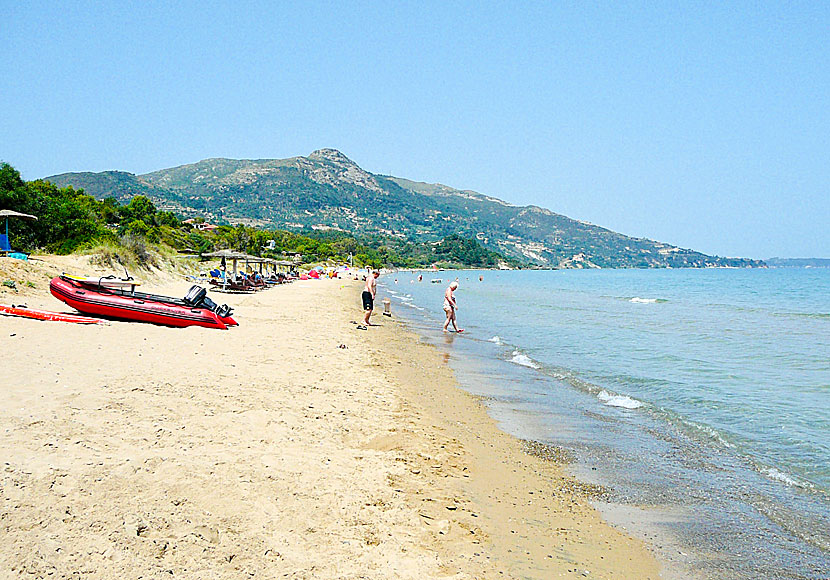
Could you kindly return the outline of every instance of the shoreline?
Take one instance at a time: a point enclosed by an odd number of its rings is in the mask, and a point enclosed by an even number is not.
[[[446,357],[421,339],[404,324],[395,329],[401,342],[414,341],[432,367],[397,368],[402,391],[423,413],[453,440],[461,444],[469,463],[470,477],[460,483],[487,521],[494,554],[506,565],[510,574],[522,578],[578,577],[623,578],[660,578],[658,562],[642,542],[612,527],[588,503],[600,490],[567,474],[564,467],[567,462],[559,450],[538,442],[521,440],[500,429],[480,399],[460,387]],[[389,352],[396,352],[394,340],[387,342]]]
[[[8,406],[0,412],[3,465],[0,510],[6,532],[0,540],[0,569],[7,573],[66,576],[81,572],[100,578],[144,577],[223,578],[278,575],[290,578],[505,578],[595,577],[604,578],[658,578],[658,563],[643,544],[608,525],[588,503],[590,491],[555,463],[526,453],[521,442],[499,430],[480,401],[460,388],[443,355],[395,320],[375,314],[377,326],[361,332],[348,322],[359,317],[359,281],[297,282],[252,295],[220,295],[237,311],[240,327],[231,330],[173,329],[145,324],[116,322],[94,328],[3,317],[1,334],[5,374],[13,379],[3,390]],[[14,266],[37,282],[16,295],[0,291],[0,303],[25,302],[32,307],[72,311],[48,295],[46,269],[91,269],[80,257],[49,259],[43,264]],[[182,295],[191,284],[163,275],[145,285],[148,290]]]
[[[809,317],[809,312],[821,312],[819,302],[770,301],[769,294],[777,288],[801,287],[811,278],[795,278],[786,273],[736,271],[732,274],[714,272],[702,278],[694,273],[618,273],[604,280],[589,281],[581,274],[511,273],[491,276],[487,285],[475,281],[478,275],[461,276],[462,324],[469,332],[461,336],[441,334],[440,288],[418,283],[411,274],[383,284],[395,303],[393,310],[404,318],[423,340],[448,357],[462,389],[481,398],[500,428],[515,436],[560,446],[572,453],[575,461],[564,469],[581,481],[605,486],[608,494],[591,502],[610,524],[644,541],[660,563],[663,578],[732,577],[811,577],[827,568],[827,489],[789,475],[803,473],[826,474],[821,461],[805,462],[808,453],[787,455],[785,444],[767,421],[757,421],[757,434],[742,440],[741,422],[764,418],[764,409],[780,407],[781,424],[802,427],[805,441],[821,442],[821,427],[783,401],[779,391],[758,399],[758,409],[742,408],[739,401],[751,399],[755,391],[740,386],[765,383],[765,364],[743,370],[729,365],[730,356],[762,354],[772,340],[744,343],[742,336],[728,332],[752,298],[740,290],[757,287],[766,307],[745,318],[777,335],[783,362],[776,383],[821,384],[822,373],[809,363],[807,339],[790,340],[777,334],[797,325],[820,349],[822,317]],[[723,421],[724,415],[700,413],[695,396],[705,402],[723,400],[723,409],[735,408],[735,425]],[[714,284],[724,288],[714,308],[695,300]],[[777,313],[806,313],[808,322],[801,323],[799,314],[778,321]],[[701,338],[710,339],[700,348],[678,348]],[[710,347],[722,344],[724,360]],[[712,391],[695,385],[711,380]],[[684,332],[663,332],[677,324]],[[794,386],[792,393],[807,391]]]

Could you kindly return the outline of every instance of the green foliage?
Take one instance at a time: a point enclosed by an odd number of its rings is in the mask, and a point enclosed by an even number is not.
[[[450,236],[473,240],[488,250],[511,256],[515,263],[531,262],[540,267],[648,267],[759,266],[761,262],[712,256],[645,239],[633,238],[534,206],[517,207],[471,191],[460,191],[438,184],[419,183],[395,177],[367,174],[340,153],[318,151],[306,158],[279,160],[248,160],[212,159],[138,176],[126,172],[76,173],[53,176],[56,184],[83,187],[99,199],[110,195],[131,207],[140,198],[162,201],[188,217],[198,213],[214,219],[256,220],[262,227],[280,227],[309,233],[310,238],[321,241],[297,240],[297,251],[321,257],[354,254],[374,263],[396,263],[409,266],[435,261],[450,263],[491,265],[490,257],[457,241],[443,242]],[[250,251],[260,245],[257,238],[228,240],[233,247]],[[151,224],[142,214],[137,217],[150,226],[168,225],[156,211]],[[346,235],[330,236],[312,227],[331,227]],[[105,224],[129,223],[135,216],[114,221],[106,217]],[[438,243],[437,254],[423,243]],[[361,245],[373,248],[372,252],[363,251]],[[320,247],[325,240],[331,247]]]
[[[435,245],[433,251],[437,261],[453,262],[478,267],[491,267],[497,265],[501,257],[496,253],[485,249],[473,239],[466,239],[454,234],[444,238],[442,241]]]
[[[150,229],[150,228],[143,220],[135,219],[128,223],[124,228],[124,233],[133,235],[134,236],[146,236]]]
[[[105,223],[98,209],[100,203],[80,190],[75,190],[71,187],[60,189],[46,181],[23,182],[17,171],[7,164],[1,164],[0,169],[0,208],[36,215],[38,221],[11,218],[10,241],[13,248],[25,251],[41,248],[58,253],[67,253],[94,238],[106,235]]]
[[[60,254],[65,254],[99,243],[113,242],[118,235],[149,240],[154,243],[161,241],[161,227],[177,227],[181,225],[175,215],[169,212],[158,212],[149,198],[139,195],[133,197],[127,205],[123,206],[112,196],[99,201],[72,186],[60,188],[47,181],[40,180],[25,182],[14,168],[4,162],[0,167],[0,209],[8,209],[37,216],[37,221],[12,218],[10,226],[10,244],[14,249],[30,252],[39,249]]]
[[[127,205],[119,207],[119,212],[121,215],[121,220],[127,222],[142,221],[151,224],[155,223],[153,219],[156,212],[156,209],[150,199],[142,195],[137,195],[131,199]]]
[[[154,267],[159,268],[166,262],[169,266],[171,262],[165,256],[161,247],[150,243],[143,237],[127,234],[127,235],[114,238],[82,249],[82,253],[92,256],[93,263],[103,267],[118,270],[122,268],[132,271],[142,268]]]
[[[300,254],[306,262],[347,261],[351,255],[356,266],[422,267],[438,262],[455,266],[486,267],[496,265],[503,257],[482,247],[477,241],[456,235],[449,236],[437,243],[404,241],[397,237],[369,236],[358,237],[336,230],[295,233],[282,230],[264,230],[242,225],[222,226],[211,232],[203,232],[181,223],[173,213],[158,210],[148,197],[136,194],[123,206],[111,195],[100,201],[71,186],[60,188],[46,181],[25,182],[11,166],[3,163],[0,167],[0,207],[38,216],[38,221],[16,220],[10,230],[12,248],[27,251],[39,249],[64,254],[80,250],[96,254],[100,263],[109,267],[120,265],[131,267],[159,265],[164,246],[180,251],[202,254],[221,248],[229,248],[255,255],[274,257],[291,257]]]
[[[356,266],[387,267],[425,267],[437,262],[445,263],[452,267],[493,267],[503,260],[517,267],[521,264],[483,248],[477,241],[456,236],[449,236],[437,244],[424,242],[410,242],[393,237],[373,236],[358,237],[339,231],[314,231],[303,234],[279,230],[263,230],[241,225],[231,227],[222,227],[211,233],[198,234],[202,242],[211,243],[217,248],[229,248],[260,256],[280,258],[286,258],[301,255],[304,262],[348,262],[350,256]],[[273,248],[269,249],[270,242],[273,242]]]
[[[514,264],[529,262],[542,267],[648,267],[758,266],[758,261],[720,258],[645,239],[633,238],[534,206],[518,207],[469,191],[460,191],[442,185],[420,183],[394,177],[367,174],[351,181],[347,175],[359,175],[362,170],[339,152],[317,152],[306,158],[279,160],[246,160],[212,159],[138,176],[126,172],[76,173],[53,176],[56,184],[83,187],[98,198],[112,196],[129,206],[147,203],[132,201],[143,197],[163,202],[190,217],[197,213],[214,219],[253,219],[263,227],[280,227],[309,233],[290,250],[323,258],[359,254],[367,263],[412,266],[431,262],[492,265],[489,255],[455,240],[443,241],[454,235],[510,257]],[[258,237],[239,231],[223,243],[252,254],[261,244]],[[169,225],[157,211],[150,222],[137,206],[138,217],[150,227]],[[105,224],[130,223],[134,215],[114,221],[105,217]],[[329,227],[343,235],[331,235],[311,228]],[[159,238],[164,242],[167,235],[160,229]],[[367,187],[366,175],[375,183]],[[424,245],[429,243],[439,243],[434,249]]]

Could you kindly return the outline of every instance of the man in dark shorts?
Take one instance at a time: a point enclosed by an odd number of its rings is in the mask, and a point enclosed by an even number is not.
[[[376,281],[379,275],[378,271],[374,270],[370,276],[367,276],[365,288],[362,294],[362,300],[364,312],[364,326],[372,326],[369,320],[373,310],[373,305],[376,292]]]

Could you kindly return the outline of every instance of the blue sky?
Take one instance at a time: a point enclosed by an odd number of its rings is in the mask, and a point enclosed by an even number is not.
[[[68,171],[123,170],[142,173],[212,157],[280,158],[306,154],[321,147],[336,147],[369,171],[471,189],[517,204],[534,204],[631,235],[647,237],[719,255],[757,257],[830,255],[830,2],[743,3],[433,2],[198,3],[182,2],[37,3],[0,0],[4,16],[0,33],[5,71],[0,86],[0,158],[18,168],[27,180]]]

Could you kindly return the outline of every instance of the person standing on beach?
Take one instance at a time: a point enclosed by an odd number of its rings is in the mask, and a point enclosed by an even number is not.
[[[366,283],[365,288],[362,294],[362,299],[364,311],[364,325],[369,326],[373,326],[369,321],[371,315],[373,310],[373,305],[377,287],[376,282],[379,275],[379,271],[375,270],[366,278]]]
[[[454,296],[454,292],[458,287],[458,281],[453,281],[448,287],[445,292],[443,308],[447,317],[443,327],[443,332],[447,332],[450,322],[457,333],[463,333],[465,329],[458,329],[456,321],[456,316],[457,304]]]

